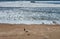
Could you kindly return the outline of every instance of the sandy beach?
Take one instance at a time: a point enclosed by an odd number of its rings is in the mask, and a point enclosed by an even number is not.
[[[31,25],[19,24],[0,24],[0,39],[60,39],[60,25],[40,25],[42,24],[39,25],[35,24]]]

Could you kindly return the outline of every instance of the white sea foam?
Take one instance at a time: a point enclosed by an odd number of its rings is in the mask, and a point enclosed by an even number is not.
[[[4,23],[15,24],[60,24],[60,12],[59,14],[60,11],[57,10],[60,10],[60,8],[56,7],[58,8],[53,8],[53,9],[46,7],[48,8],[42,8],[44,7],[40,8],[31,8],[33,9],[29,8],[19,8],[21,7],[17,8],[12,8],[14,7],[10,8],[11,7],[7,8],[0,8],[0,23]],[[56,10],[55,11],[55,9],[56,9]]]

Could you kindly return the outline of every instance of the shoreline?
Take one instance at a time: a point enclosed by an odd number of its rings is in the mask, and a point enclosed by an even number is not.
[[[43,25],[50,26],[58,26],[56,25],[60,26],[60,24],[16,24],[4,23],[0,23],[0,25],[41,25],[45,26]]]

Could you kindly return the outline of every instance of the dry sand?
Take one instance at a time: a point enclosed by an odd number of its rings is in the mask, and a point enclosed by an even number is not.
[[[12,24],[14,25],[10,24],[0,24],[0,39],[60,39],[60,25],[39,25],[35,24],[31,25],[19,24]]]

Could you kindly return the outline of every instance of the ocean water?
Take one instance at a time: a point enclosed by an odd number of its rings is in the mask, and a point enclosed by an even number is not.
[[[0,23],[4,23],[13,24],[60,24],[60,7],[0,7]]]

